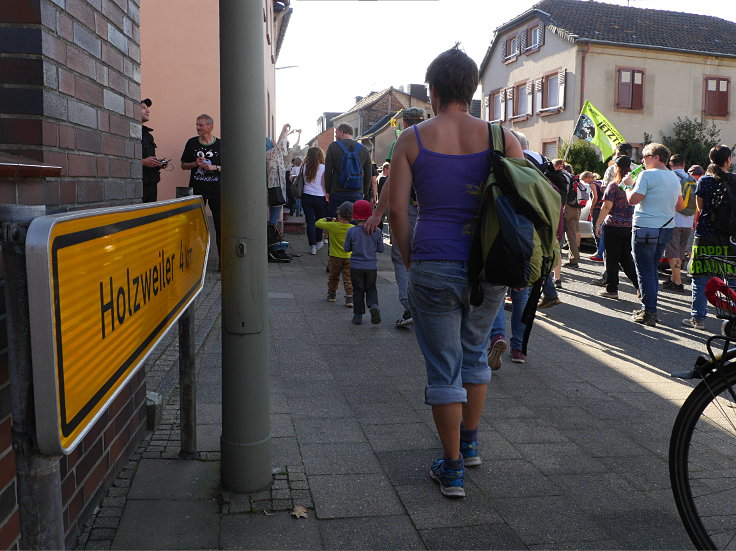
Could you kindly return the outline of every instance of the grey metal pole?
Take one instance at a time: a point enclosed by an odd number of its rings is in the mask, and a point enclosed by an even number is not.
[[[222,301],[223,323],[222,350],[222,411],[221,462],[223,486],[231,491],[250,492],[271,486],[271,465],[269,353],[269,339],[267,317],[266,194],[265,146],[266,126],[265,103],[263,3],[254,1],[219,0],[222,137]]]
[[[16,465],[17,490],[21,528],[21,549],[65,549],[60,469],[60,457],[41,455],[36,444],[29,306],[25,245],[25,234],[32,218],[45,215],[45,207],[1,206],[0,213],[2,223],[2,247],[7,324],[13,434],[13,443]]]
[[[197,457],[196,390],[195,326],[195,305],[191,304],[178,320],[179,352],[180,416],[180,456],[188,458]]]

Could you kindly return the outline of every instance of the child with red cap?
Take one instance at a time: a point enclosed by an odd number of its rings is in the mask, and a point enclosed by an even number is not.
[[[363,200],[358,200],[353,205],[353,220],[358,224],[348,230],[345,237],[344,250],[352,252],[351,258],[350,275],[353,287],[353,318],[352,323],[358,325],[362,323],[362,318],[367,306],[371,315],[371,323],[376,324],[381,322],[376,285],[377,275],[377,260],[376,253],[384,251],[382,232],[375,232],[370,235],[365,233],[363,226],[372,213],[372,208],[370,202]]]

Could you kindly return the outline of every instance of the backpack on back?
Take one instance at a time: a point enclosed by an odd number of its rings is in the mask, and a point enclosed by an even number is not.
[[[362,145],[357,143],[349,150],[342,141],[337,141],[338,146],[342,149],[343,153],[340,170],[338,177],[338,186],[343,189],[350,190],[363,190],[363,173],[359,153]]]
[[[522,318],[527,325],[523,345],[525,351],[542,284],[544,280],[560,258],[560,250],[556,235],[560,214],[560,196],[539,169],[526,159],[509,158],[504,156],[505,146],[502,128],[496,124],[489,124],[492,148],[489,154],[491,170],[482,192],[481,206],[468,265],[468,271],[471,288],[470,303],[475,306],[483,304],[483,281],[512,288],[533,287]]]
[[[728,180],[720,180],[719,187],[712,201],[713,210],[711,213],[711,221],[718,235],[730,237],[736,235],[736,184],[729,173]]]
[[[678,211],[681,214],[687,216],[691,216],[695,214],[696,210],[696,199],[695,192],[697,185],[696,180],[690,175],[682,176],[678,173],[676,173],[680,179],[681,189],[684,205],[682,210]]]
[[[567,203],[580,208],[584,207],[591,198],[590,190],[588,185],[576,178],[569,190]]]

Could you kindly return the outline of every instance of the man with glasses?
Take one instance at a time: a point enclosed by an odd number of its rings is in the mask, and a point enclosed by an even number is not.
[[[657,326],[658,263],[673,233],[675,212],[683,209],[683,203],[679,178],[667,169],[666,163],[670,157],[670,151],[665,145],[650,142],[643,150],[644,169],[634,186],[629,178],[622,183],[630,205],[635,205],[633,219],[632,248],[643,306],[643,309],[635,311],[632,318],[634,322],[649,326]]]

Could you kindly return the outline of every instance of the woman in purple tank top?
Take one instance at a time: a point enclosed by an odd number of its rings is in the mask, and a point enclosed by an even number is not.
[[[464,467],[480,464],[477,428],[483,409],[491,373],[487,363],[487,348],[491,326],[503,299],[505,287],[487,285],[484,301],[480,308],[469,305],[467,264],[483,187],[489,172],[489,131],[486,123],[470,115],[468,108],[479,82],[478,65],[456,46],[437,57],[429,66],[426,75],[432,107],[436,116],[402,133],[397,141],[392,160],[389,194],[391,228],[409,274],[409,299],[418,342],[424,356],[427,375],[425,403],[431,405],[436,426],[444,451],[444,457],[433,462],[429,476],[439,483],[442,494],[449,497],[464,497]],[[415,187],[418,204],[418,216],[410,251],[407,212],[411,185]],[[522,150],[517,139],[505,129],[506,156],[523,158]]]

